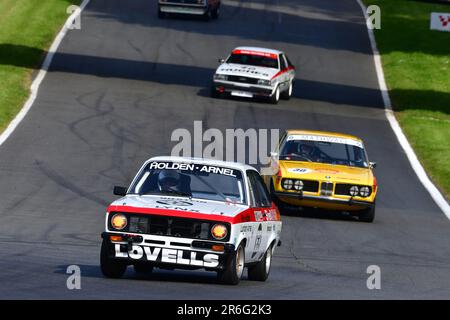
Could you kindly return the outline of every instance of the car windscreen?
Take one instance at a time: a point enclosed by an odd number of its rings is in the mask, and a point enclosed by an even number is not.
[[[255,66],[262,67],[273,68],[277,69],[279,68],[278,63],[278,59],[275,57],[268,57],[260,55],[246,54],[236,53],[232,53],[229,58],[228,57],[227,63],[239,64]]]
[[[289,136],[285,143],[284,143],[280,152],[280,159],[282,160],[301,161],[351,166],[363,168],[368,168],[369,165],[366,153],[361,143],[357,141],[353,141],[349,139],[342,139],[318,137],[317,139],[289,139]]]
[[[148,195],[163,195],[182,196],[203,199],[245,204],[246,202],[245,192],[242,174],[240,170],[211,165],[171,162],[158,162],[154,161],[147,164],[145,168],[141,171],[129,190],[131,194]]]

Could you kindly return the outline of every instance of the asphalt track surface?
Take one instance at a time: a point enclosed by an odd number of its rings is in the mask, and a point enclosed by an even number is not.
[[[355,0],[311,0],[223,1],[221,16],[217,21],[205,22],[194,19],[157,19],[154,1],[134,0],[92,0],[82,17],[82,29],[70,31],[63,42],[42,85],[33,108],[0,150],[0,298],[203,299],[275,299],[450,298],[450,224],[417,179],[385,118],[367,32],[360,7]],[[301,128],[345,132],[363,137],[372,161],[377,161],[376,174],[379,186],[376,221],[371,224],[357,222],[343,215],[309,212],[284,215],[283,246],[277,249],[269,280],[264,283],[243,280],[239,286],[224,286],[216,283],[215,274],[201,271],[156,271],[150,276],[136,276],[131,268],[122,280],[103,279],[99,267],[99,255],[106,205],[115,198],[111,192],[113,184],[127,185],[143,161],[151,156],[169,154],[174,144],[169,138],[175,128],[192,129],[194,120],[202,120],[205,128]],[[245,100],[217,100],[209,97],[209,85],[218,60],[239,44],[278,48],[286,51],[298,69],[293,99],[275,105]],[[82,290],[66,289],[66,267],[73,264],[80,265],[82,274]],[[381,267],[381,290],[368,290],[366,269],[370,264]]]

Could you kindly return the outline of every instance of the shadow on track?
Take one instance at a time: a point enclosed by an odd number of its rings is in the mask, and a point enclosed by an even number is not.
[[[178,269],[173,271],[155,268],[153,272],[147,273],[135,273],[132,266],[128,266],[127,271],[121,279],[115,281],[128,280],[141,280],[162,282],[203,284],[218,285],[222,285],[217,278],[215,272],[197,271],[187,271]],[[102,273],[99,265],[74,264],[80,267],[82,277],[95,278],[100,278],[111,281],[116,279],[105,278]],[[67,269],[69,265],[58,265],[54,273],[67,275]],[[242,280],[247,280],[246,273],[245,271]]]

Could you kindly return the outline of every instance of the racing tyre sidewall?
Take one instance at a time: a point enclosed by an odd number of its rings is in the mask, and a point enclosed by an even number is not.
[[[218,276],[220,282],[224,284],[232,285],[236,285],[240,282],[243,272],[245,264],[245,252],[243,243],[241,243],[236,250],[228,260],[222,271],[219,271]]]
[[[288,89],[283,92],[282,95],[281,95],[284,100],[289,100],[291,98],[293,89],[293,84],[292,80],[289,84],[289,85]]]
[[[358,217],[359,221],[364,222],[371,223],[374,221],[375,215],[375,208],[376,210],[375,202],[372,207],[366,209],[359,212]]]
[[[100,265],[102,273],[105,277],[112,278],[121,278],[125,272],[127,267],[127,264],[111,259],[108,254],[109,251],[108,244],[105,240],[103,240],[101,248],[100,261]]]
[[[212,12],[212,15],[211,15],[213,19],[218,19],[220,14],[220,6],[216,7]]]
[[[272,104],[277,104],[279,102],[280,96],[280,91],[279,86],[278,86],[275,91],[270,100]]]
[[[273,256],[274,246],[272,243],[266,251],[262,259],[256,264],[248,269],[248,276],[249,280],[258,281],[266,281],[269,275]]]

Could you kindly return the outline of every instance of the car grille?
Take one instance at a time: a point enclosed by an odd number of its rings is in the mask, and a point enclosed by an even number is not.
[[[351,187],[355,185],[351,184],[336,184],[335,191],[334,193],[337,195],[343,195],[348,196],[350,195],[350,191],[349,193]],[[369,188],[370,190],[369,197],[372,192],[372,188],[370,186]],[[358,187],[360,187],[359,185]]]
[[[127,217],[128,223],[124,229],[119,231],[141,234],[187,238],[218,241],[211,236],[211,229],[217,222],[212,221],[175,217],[155,215],[132,214],[124,213]],[[228,241],[229,237],[229,232],[227,237],[220,241]],[[110,222],[109,224],[109,229],[114,230]],[[111,218],[116,212],[112,212],[110,215]],[[229,224],[224,223],[227,227],[229,231]]]
[[[333,191],[333,183],[331,182],[322,182],[321,185],[320,194],[323,196],[331,196]]]
[[[228,81],[244,83],[251,84],[257,84],[259,79],[242,76],[228,76]]]
[[[310,192],[314,192],[314,193],[318,192],[319,187],[319,183],[318,181],[308,180],[302,180],[303,184],[303,191]]]

